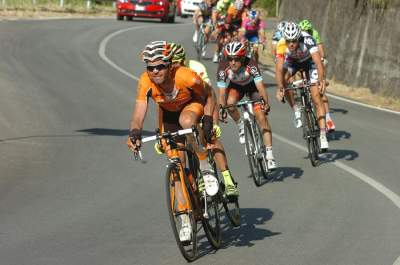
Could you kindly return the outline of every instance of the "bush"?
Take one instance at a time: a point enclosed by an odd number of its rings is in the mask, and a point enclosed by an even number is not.
[[[268,16],[276,16],[276,4],[277,0],[255,0],[254,6],[262,8],[266,10],[268,14]]]

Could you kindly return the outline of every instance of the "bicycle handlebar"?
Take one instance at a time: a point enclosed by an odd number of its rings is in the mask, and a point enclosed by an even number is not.
[[[235,104],[230,104],[225,106],[221,106],[220,104],[220,109],[222,109],[224,110],[228,108],[235,107],[239,107],[250,104],[256,103],[260,103],[265,104],[265,102],[263,98],[256,100],[248,100],[240,101]]]
[[[155,135],[142,138],[142,140],[141,140],[143,143],[151,141],[158,140],[164,138],[175,138],[173,137],[189,134],[196,132],[194,128],[188,128],[190,129],[185,129],[179,130],[175,132],[168,132],[158,133]]]
[[[164,132],[162,133],[158,132],[154,135],[142,138],[141,141],[143,143],[163,139],[171,139],[177,136],[180,136],[188,134],[197,133],[197,129],[193,126],[192,128],[179,130],[175,132]],[[134,155],[135,160],[143,160],[143,156],[141,150],[139,149]]]

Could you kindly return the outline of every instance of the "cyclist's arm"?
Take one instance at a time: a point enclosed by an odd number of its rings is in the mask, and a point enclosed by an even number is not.
[[[324,58],[325,58],[325,56],[324,47],[322,43],[320,43],[317,45],[321,59]]]
[[[278,56],[277,54],[276,59],[276,74],[275,76],[277,85],[277,89],[281,89],[284,88],[284,75],[283,71],[284,57],[282,56]]]
[[[147,110],[147,105],[148,107],[147,101],[139,100],[137,100],[133,111],[131,120],[130,125],[130,130],[135,129],[142,129],[143,125]]]
[[[204,107],[204,115],[206,115],[213,116],[214,108],[216,103],[214,99],[212,91],[213,91],[213,89],[208,83],[204,82],[204,90],[206,94],[206,103]]]
[[[319,81],[323,81],[325,76],[324,71],[324,69],[319,52],[313,52],[312,54],[311,52],[312,59],[314,62],[317,68],[318,75],[318,79]]]

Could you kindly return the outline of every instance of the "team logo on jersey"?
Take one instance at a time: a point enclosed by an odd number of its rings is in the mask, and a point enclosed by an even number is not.
[[[254,76],[255,76],[259,75],[258,70],[256,66],[250,66],[250,73]]]
[[[304,38],[304,43],[311,46],[315,45],[314,41],[312,40],[314,39],[307,37],[309,38]]]
[[[219,74],[219,78],[220,80],[224,80],[225,78],[225,72],[224,71],[220,71]]]

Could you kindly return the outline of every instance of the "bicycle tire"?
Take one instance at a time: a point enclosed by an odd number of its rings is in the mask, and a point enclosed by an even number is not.
[[[316,132],[315,121],[312,111],[306,110],[304,112],[305,120],[307,127],[307,147],[310,161],[313,167],[315,167],[319,165],[319,150],[318,137]]]
[[[237,227],[241,226],[240,205],[239,207],[238,197],[230,197],[228,198],[225,194],[225,186],[223,182],[219,178],[215,161],[213,159],[209,158],[211,161],[211,165],[216,175],[220,185],[220,189],[217,196],[218,203],[222,203],[222,206],[224,209],[228,219],[232,226]]]
[[[259,161],[258,160],[255,153],[256,151],[256,140],[255,138],[253,129],[249,121],[245,121],[245,141],[246,149],[250,167],[253,180],[256,186],[261,186],[261,178]]]
[[[222,198],[223,206],[225,210],[227,216],[232,226],[237,227],[241,226],[241,217],[239,201],[238,202],[238,197],[233,197],[229,198],[223,194],[222,193]]]
[[[270,172],[268,168],[268,163],[265,154],[261,152],[260,156],[259,156],[258,160],[262,173],[263,177],[268,180],[269,178],[269,174]],[[258,143],[259,147],[263,146],[264,144],[263,138],[263,134],[260,127],[257,125],[258,139]]]
[[[202,59],[202,51],[205,44],[204,34],[203,29],[200,29],[198,34],[197,45],[196,44],[197,48],[196,50],[197,52],[197,59],[200,60]]]
[[[218,195],[214,196],[210,196],[206,195],[205,198],[202,195],[200,201],[202,208],[202,213],[205,213],[204,204],[204,199],[207,200],[208,210],[207,212],[210,218],[205,218],[203,215],[202,222],[204,231],[209,242],[215,249],[219,249],[221,245],[222,234],[221,223],[221,219],[219,207],[219,202]],[[212,157],[211,151],[208,155],[209,162],[213,169],[215,175],[218,180],[218,174],[216,164]],[[196,167],[196,172],[197,177],[201,177],[200,175],[200,171],[198,167]],[[193,156],[192,159],[196,159]],[[199,163],[194,163],[197,165]]]
[[[198,257],[197,240],[197,222],[195,219],[193,208],[193,201],[192,199],[193,195],[190,188],[184,187],[188,190],[189,196],[189,205],[192,210],[188,214],[191,222],[192,228],[192,238],[189,244],[185,244],[181,242],[179,236],[178,227],[179,223],[177,219],[178,214],[175,209],[175,189],[174,191],[175,180],[181,170],[178,165],[174,163],[170,163],[167,167],[166,176],[166,188],[167,206],[169,214],[170,220],[171,225],[176,242],[179,249],[183,257],[189,262],[194,261]],[[185,174],[186,181],[188,182],[187,178],[186,173],[182,172]]]

